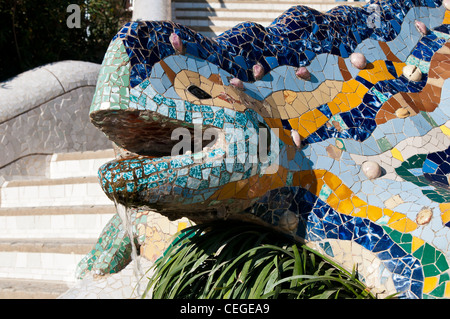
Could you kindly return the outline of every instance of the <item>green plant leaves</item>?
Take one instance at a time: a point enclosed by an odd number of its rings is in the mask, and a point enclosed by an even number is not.
[[[286,236],[256,225],[228,222],[218,224],[206,224],[193,226],[181,232],[162,258],[155,262],[153,275],[150,279],[146,293],[156,299],[170,298],[209,299],[260,299],[293,298],[310,299],[375,298],[358,279],[356,269],[349,273],[330,260],[305,246],[297,244]]]

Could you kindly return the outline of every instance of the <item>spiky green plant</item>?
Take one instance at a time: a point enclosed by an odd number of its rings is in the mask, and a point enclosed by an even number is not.
[[[197,225],[183,230],[161,258],[155,264],[145,295],[155,299],[221,299],[225,298],[242,299],[288,298],[311,299],[339,299],[343,298],[370,299],[375,298],[358,278],[356,270],[350,273],[330,260],[305,246],[294,243],[291,239],[278,233],[259,226],[240,223],[223,223]]]

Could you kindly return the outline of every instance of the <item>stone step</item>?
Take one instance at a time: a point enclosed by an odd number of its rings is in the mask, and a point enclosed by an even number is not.
[[[235,0],[228,0],[224,1],[218,0],[196,0],[192,1],[182,0],[174,0],[172,3],[174,21],[189,27],[199,32],[208,37],[214,37],[228,30],[241,22],[250,21],[261,24],[266,27],[276,18],[286,10],[295,5],[304,5],[323,12],[326,12],[339,5],[345,5],[362,6],[367,3],[364,1],[348,1],[344,2],[307,0],[302,1],[290,0],[275,1],[265,0],[247,0],[243,1]]]
[[[320,6],[329,6],[334,7],[340,5],[353,5],[360,6],[364,5],[367,1],[342,1],[322,0],[324,1],[316,0],[282,0],[278,1],[274,0],[204,0],[172,0],[172,8],[176,9],[185,8],[197,8],[226,9],[240,10],[245,9],[252,9],[256,11],[258,10],[273,9],[279,10],[281,8],[285,8],[287,9],[293,6],[300,5],[308,6],[312,8]]]
[[[67,254],[86,254],[92,250],[97,240],[95,239],[85,239],[63,238],[54,239],[44,238],[30,238],[26,239],[8,238],[0,238],[0,253],[9,252],[34,253],[44,253]]]
[[[21,239],[40,238],[46,238],[50,239],[55,238],[93,239],[98,238],[103,228],[116,212],[114,205],[106,205],[104,206],[87,206],[65,207],[28,207],[0,208],[0,239],[9,238]]]
[[[229,19],[238,19],[241,21],[246,21],[250,20],[253,21],[258,19],[267,20],[273,21],[276,17],[282,14],[285,10],[281,9],[267,10],[244,9],[238,10],[220,9],[204,8],[199,9],[193,8],[188,9],[182,8],[184,9],[176,9],[176,16],[178,22],[182,19],[208,19],[212,20]]]
[[[183,25],[188,26],[192,28],[201,27],[207,27],[212,26],[221,27],[225,27],[227,30],[236,25],[243,22],[249,21],[260,24],[266,27],[273,22],[274,19],[270,18],[251,18],[229,17],[211,18],[195,17],[181,18],[177,18],[177,22]]]
[[[0,191],[0,208],[23,207],[34,207],[57,206],[65,207],[70,206],[103,205],[111,205],[113,204],[104,193],[101,188],[97,176],[89,177],[72,177],[57,179],[16,180],[3,182]]]
[[[62,294],[67,291],[70,287],[67,283],[58,281],[39,280],[9,279],[0,279],[0,299],[55,299]]]
[[[278,2],[274,1],[254,1],[250,0],[242,1],[226,1],[223,3],[219,1],[206,1],[202,0],[185,2],[177,0],[172,5],[175,17],[183,16],[197,12],[202,16],[214,17],[215,16],[234,16],[235,13],[241,17],[246,15],[250,18],[259,18],[262,16],[269,18],[268,14],[272,13],[272,21],[280,14],[293,6],[302,5],[324,12],[328,11],[337,6],[341,5],[362,6],[367,3],[363,1],[359,2],[343,2],[325,1],[321,2],[317,1],[282,1]]]
[[[54,280],[68,283],[72,283],[76,282],[75,274],[77,265],[90,249],[94,247],[95,241],[69,239],[54,241],[49,240],[35,239],[35,243],[25,240],[3,239],[0,244],[0,278],[5,279],[24,279],[47,280]]]
[[[100,166],[109,161],[115,158],[114,149],[108,149],[106,150],[81,152],[63,153],[54,154],[51,159],[50,163],[49,174],[49,179],[59,179],[73,177],[97,176],[97,173]]]
[[[279,5],[267,4],[257,8],[252,8],[252,5],[242,7],[244,8],[213,8],[205,6],[193,7],[183,8],[185,7],[175,7],[174,12],[176,20],[188,17],[196,17],[200,19],[211,19],[211,20],[219,18],[238,18],[242,21],[254,21],[260,19],[266,19],[272,21],[294,5],[290,4],[286,5]],[[308,6],[319,11],[324,12],[328,11],[337,6],[334,4],[330,5],[324,4],[320,4],[322,5]]]

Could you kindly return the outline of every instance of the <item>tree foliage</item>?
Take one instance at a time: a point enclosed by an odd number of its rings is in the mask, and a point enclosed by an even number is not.
[[[28,70],[49,63],[64,60],[80,60],[101,63],[104,54],[112,38],[123,24],[131,18],[131,13],[125,9],[125,0],[25,0],[1,0],[0,8],[0,82]],[[68,28],[67,21],[73,11],[66,12],[69,4],[77,4],[80,9],[80,27]]]

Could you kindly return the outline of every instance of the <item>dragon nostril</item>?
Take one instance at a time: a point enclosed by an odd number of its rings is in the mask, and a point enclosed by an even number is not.
[[[212,98],[211,95],[206,92],[197,86],[196,85],[192,85],[187,88],[187,89],[189,93],[190,93],[199,99],[210,99]]]

